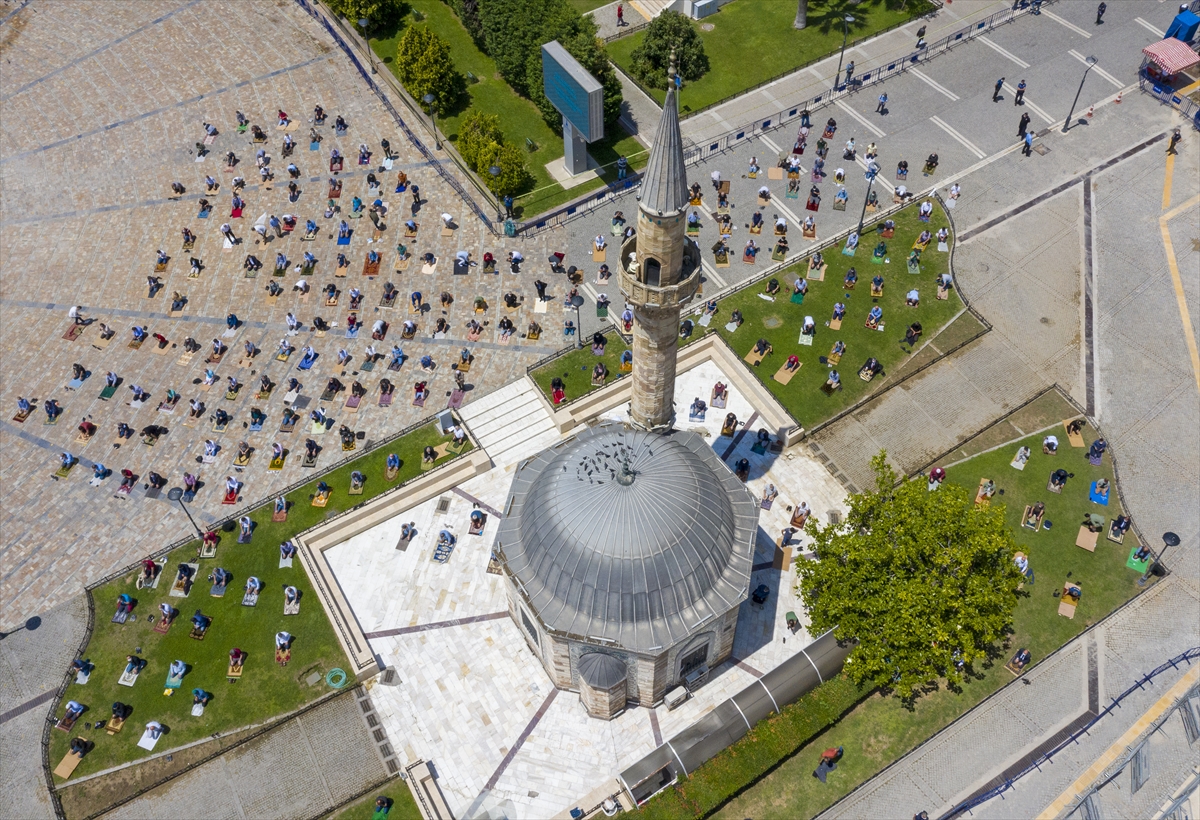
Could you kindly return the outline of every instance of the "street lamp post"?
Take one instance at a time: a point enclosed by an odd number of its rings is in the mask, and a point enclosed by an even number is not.
[[[497,215],[498,216],[497,221],[499,222],[503,220],[503,216],[499,194],[494,191],[492,192],[496,199]],[[492,176],[493,180],[497,180],[501,172],[501,168],[497,165],[493,164],[488,169],[490,175]]]
[[[836,92],[841,75],[843,58],[848,38],[848,24],[855,22],[855,18],[851,15],[845,15],[842,19],[844,30],[844,37],[843,42],[839,56],[838,68],[834,78],[833,91]]]
[[[868,186],[864,200],[857,229],[857,233],[861,240],[861,236],[865,219],[865,210],[870,198],[873,183],[878,173],[876,170],[876,173],[871,175],[868,180]]]
[[[571,303],[576,315],[576,331],[575,335],[576,339],[575,344],[576,349],[582,348],[582,330],[580,314],[580,308],[584,303],[584,298],[577,294],[572,298]]]
[[[435,140],[435,148],[441,151],[440,137],[437,130],[435,109],[433,105],[436,99],[432,93],[427,93],[422,97],[422,101],[428,106],[428,110],[431,120],[431,124]]]
[[[187,516],[193,527],[197,532],[199,536],[203,539],[204,533],[195,522],[182,499],[184,492],[182,488],[176,487],[169,490],[167,496],[169,500],[177,502]]]
[[[1156,564],[1161,565],[1162,559],[1168,548],[1178,545],[1181,540],[1179,536],[1173,532],[1168,531],[1162,535],[1164,546],[1157,559],[1150,561],[1144,574],[1137,582],[1139,586],[1144,586],[1147,582]]]
[[[377,73],[372,51],[367,33],[370,22],[368,18],[364,17],[357,21],[359,27],[362,29],[371,71],[372,74]]]
[[[1084,72],[1078,89],[1066,119],[1063,126],[1062,132],[1066,134],[1069,128],[1075,107],[1077,103],[1087,76],[1089,71],[1099,62],[1095,56],[1088,56],[1085,61],[1087,66]]]

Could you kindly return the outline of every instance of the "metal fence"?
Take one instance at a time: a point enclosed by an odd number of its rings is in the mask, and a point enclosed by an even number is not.
[[[1146,75],[1144,62],[1142,69],[1139,73],[1139,86],[1142,91],[1157,99],[1161,103],[1175,108],[1192,123],[1193,128],[1200,130],[1200,106],[1194,100],[1189,97],[1181,95],[1172,88],[1159,85],[1155,83]]]
[[[775,114],[731,130],[700,145],[685,148],[685,161],[690,164],[727,150],[737,143],[773,130],[788,122],[798,119],[806,111],[811,112],[927,61],[1021,16],[1038,11],[1034,4],[1023,0],[1017,4],[950,34],[926,46],[855,77],[847,84],[841,76],[837,86],[779,111]],[[1044,0],[1039,5],[1047,5],[1055,0]]]
[[[970,811],[974,808],[1013,788],[1016,781],[1035,769],[1039,770],[1042,763],[1051,762],[1053,757],[1065,748],[1078,742],[1080,737],[1089,733],[1090,729],[1115,709],[1130,695],[1141,690],[1156,677],[1170,669],[1178,669],[1181,663],[1190,667],[1194,660],[1200,659],[1200,647],[1194,647],[1170,659],[1142,677],[1118,696],[1106,707],[1081,728],[1071,734],[1055,747],[1031,761],[1027,767],[1004,783],[984,793],[957,805],[939,819],[950,820]]]
[[[472,212],[495,233],[496,225],[493,219],[468,192],[456,178],[442,167],[443,161],[436,158],[405,122],[373,77],[371,71],[364,67],[353,49],[342,35],[340,22],[331,20],[315,0],[294,0],[298,6],[316,20],[328,33],[349,59],[367,85],[380,101],[409,141],[447,184],[453,189]]]

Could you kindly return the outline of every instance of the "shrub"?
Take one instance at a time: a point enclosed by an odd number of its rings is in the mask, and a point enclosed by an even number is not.
[[[426,94],[432,94],[434,98],[432,105],[434,112],[440,115],[444,114],[454,105],[465,90],[464,76],[456,69],[451,57],[449,45],[439,36],[423,24],[407,27],[397,44],[396,65],[395,73],[405,88],[413,97],[424,105],[423,98]]]
[[[679,13],[667,11],[662,13],[650,23],[642,42],[631,54],[631,72],[636,79],[650,88],[666,89],[671,50],[675,51],[677,72],[684,80],[693,81],[703,76],[710,68],[702,39],[690,19]]]
[[[504,142],[499,116],[473,111],[465,117],[460,125],[457,140],[458,151],[470,168],[477,173],[491,191],[500,196],[517,193],[531,182],[532,178],[525,165],[524,156],[517,146]],[[494,164],[501,172],[494,177],[489,171]]]

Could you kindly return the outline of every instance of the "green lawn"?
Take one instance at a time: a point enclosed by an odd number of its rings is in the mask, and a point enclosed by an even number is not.
[[[532,378],[547,398],[551,401],[551,382],[556,377],[563,379],[567,400],[578,398],[599,388],[591,384],[591,372],[597,361],[603,362],[609,371],[607,383],[611,384],[619,375],[619,358],[627,348],[621,336],[614,332],[607,332],[605,349],[603,356],[596,356],[591,352],[590,337],[584,339],[584,347],[556,359],[531,373]]]
[[[946,689],[918,698],[910,710],[896,697],[871,694],[792,756],[789,748],[773,737],[771,725],[788,726],[802,719],[792,714],[814,710],[813,700],[852,703],[854,694],[844,682],[830,692],[828,683],[764,723],[768,724],[700,768],[690,780],[652,800],[643,813],[650,817],[704,816],[720,806],[718,817],[797,818],[814,816],[1014,678],[1003,666],[1019,646],[1031,649],[1034,664],[1137,593],[1138,573],[1124,566],[1134,539],[1129,534],[1121,547],[1101,537],[1094,554],[1073,544],[1084,513],[1097,512],[1109,519],[1121,513],[1114,489],[1107,508],[1088,501],[1090,483],[1100,477],[1114,478],[1108,456],[1100,467],[1090,467],[1082,449],[1071,449],[1059,427],[1059,456],[1042,456],[1040,433],[947,468],[948,480],[975,491],[982,477],[992,478],[1000,489],[992,503],[1003,503],[1020,548],[1029,555],[1035,579],[1017,605],[1011,644],[993,664],[981,670],[958,694]],[[1068,576],[1084,590],[1074,620],[1057,615],[1059,599],[1054,596]],[[824,786],[810,776],[824,748],[845,746],[845,756]],[[1037,501],[1047,504],[1045,519],[1055,525],[1049,530],[1034,531],[1020,527],[1024,506]],[[1075,474],[1060,496],[1044,489],[1051,471],[1060,466]],[[1023,472],[1008,466],[1021,443],[1034,451]],[[779,767],[723,806],[721,802],[778,763]],[[813,733],[806,727],[794,736],[805,740]],[[764,758],[760,745],[775,753]]]
[[[747,354],[759,338],[766,338],[774,349],[753,372],[800,423],[809,429],[879,389],[886,380],[883,373],[868,383],[856,377],[859,369],[871,355],[883,365],[885,374],[902,365],[912,352],[904,340],[906,328],[916,320],[923,325],[923,341],[931,338],[964,308],[954,289],[946,300],[936,300],[936,280],[948,270],[948,254],[937,251],[935,239],[923,254],[919,275],[908,274],[905,260],[915,240],[924,228],[934,233],[949,222],[937,201],[929,224],[918,220],[916,203],[895,215],[895,236],[887,241],[890,263],[881,265],[870,263],[878,237],[872,227],[865,228],[855,257],[846,257],[837,246],[824,252],[827,268],[823,281],[811,281],[802,305],[791,303],[792,282],[808,268],[808,258],[777,276],[781,289],[772,303],[759,297],[766,289],[765,281],[739,291],[719,302],[719,311],[712,325],[741,357]],[[847,350],[837,368],[844,388],[829,395],[822,391],[830,370],[819,358],[828,356],[836,340],[844,341]],[[802,367],[786,386],[772,377],[793,353],[801,358]],[[804,316],[812,315],[818,329],[812,346],[798,344]],[[882,306],[884,331],[870,330],[864,324],[871,306]],[[845,303],[847,313],[839,331],[826,327],[837,301]],[[740,309],[746,322],[735,331],[729,332],[723,327],[734,309]],[[876,300],[870,296],[870,280],[877,274],[884,275],[884,295]],[[852,265],[858,271],[858,284],[850,292],[843,288],[845,274]],[[915,308],[904,305],[907,291],[918,288],[921,303]],[[767,247],[772,240],[767,226],[758,244]],[[712,241],[713,231],[699,241],[705,249]],[[731,265],[743,265],[738,258]]]
[[[422,15],[422,21],[449,43],[456,68],[466,76],[469,72],[477,81],[468,80],[468,95],[451,115],[437,119],[438,127],[452,142],[456,140],[459,125],[468,112],[475,109],[499,116],[506,141],[524,147],[526,138],[533,140],[537,150],[525,154],[528,169],[534,178],[532,186],[517,197],[516,210],[518,217],[528,219],[616,179],[616,161],[624,154],[634,169],[644,167],[649,155],[641,144],[619,129],[604,140],[588,146],[589,153],[604,169],[602,179],[565,190],[553,180],[544,165],[564,155],[563,140],[546,123],[534,103],[517,95],[498,73],[495,62],[478,48],[449,6],[440,0],[406,0],[410,11],[396,29],[371,40],[372,48],[388,67],[393,66],[396,46],[404,26],[416,22],[412,12]]]
[[[613,0],[568,0],[569,4],[580,13],[584,14],[609,4]],[[613,13],[615,19],[615,10]]]
[[[88,684],[69,686],[64,696],[89,707],[72,734],[56,731],[51,734],[50,759],[57,766],[73,736],[82,735],[97,744],[80,764],[75,774],[86,774],[152,754],[135,746],[147,721],[156,719],[169,729],[153,752],[160,752],[217,733],[263,722],[299,706],[330,690],[323,680],[311,686],[303,680],[312,673],[346,666],[345,656],[297,558],[291,569],[278,569],[279,544],[336,512],[355,505],[422,473],[422,450],[447,440],[432,423],[323,477],[334,491],[325,509],[311,506],[316,480],[287,495],[290,508],[286,522],[271,522],[272,504],[249,514],[257,525],[250,545],[236,544],[236,532],[222,532],[216,558],[201,561],[197,580],[187,598],[172,598],[168,595],[178,563],[195,560],[198,542],[189,543],[170,554],[157,589],[136,590],[136,571],[93,590],[97,625],[83,657],[96,665]],[[82,724],[107,719],[116,700],[134,707],[123,731],[110,737],[102,730],[85,730]],[[164,600],[181,612],[166,636],[154,632],[147,620]],[[291,662],[285,667],[274,663],[274,634],[284,629],[295,637]],[[182,688],[169,697],[163,695],[168,666],[178,658],[189,665]],[[236,645],[248,654],[244,675],[235,685],[226,682],[228,652]],[[211,598],[206,576],[219,565],[234,575],[225,597]],[[127,655],[138,653],[147,661],[134,687],[118,686]],[[135,619],[122,626],[109,622],[121,592],[136,599]],[[294,584],[302,595],[299,615],[283,617],[282,585]],[[189,620],[197,609],[214,619],[203,642],[189,638]],[[241,606],[243,585],[251,574],[262,580],[263,590],[256,608]],[[191,717],[191,689],[199,687],[215,695],[202,717]],[[362,496],[347,495],[351,471],[358,469],[368,478]],[[384,480],[386,456],[394,451],[403,462],[394,482]],[[322,436],[327,450],[321,459],[327,463],[342,455],[336,434]],[[223,491],[211,483],[208,492]]]
[[[929,11],[932,5],[924,0],[868,0],[855,4],[840,0],[810,0],[807,28],[797,31],[792,26],[796,10],[796,1],[736,0],[721,8],[720,12],[697,22],[710,65],[709,71],[697,81],[685,83],[680,99],[682,113],[697,111],[731,97],[789,71],[840,50],[843,39],[842,16],[849,12],[857,19],[849,28],[850,42],[867,37]],[[627,73],[632,62],[631,54],[646,35],[643,31],[608,43],[610,58]],[[666,92],[655,89],[650,92],[661,105]],[[815,87],[813,96],[834,82],[830,75],[828,85]],[[704,25],[713,25],[713,30],[704,30]]]
[[[391,799],[393,803],[386,816],[388,820],[421,820],[421,814],[409,788],[404,782],[398,779],[392,783],[357,800],[326,816],[325,820],[372,820],[375,813],[375,802],[378,797],[383,796]]]

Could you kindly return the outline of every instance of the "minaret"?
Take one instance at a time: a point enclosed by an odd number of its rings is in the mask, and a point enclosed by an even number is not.
[[[620,289],[634,310],[631,422],[642,429],[664,431],[673,425],[678,330],[682,304],[694,296],[700,283],[701,258],[698,246],[686,236],[685,216],[689,202],[675,89],[675,60],[672,52],[668,90],[643,179],[635,235],[622,244],[619,273]]]

